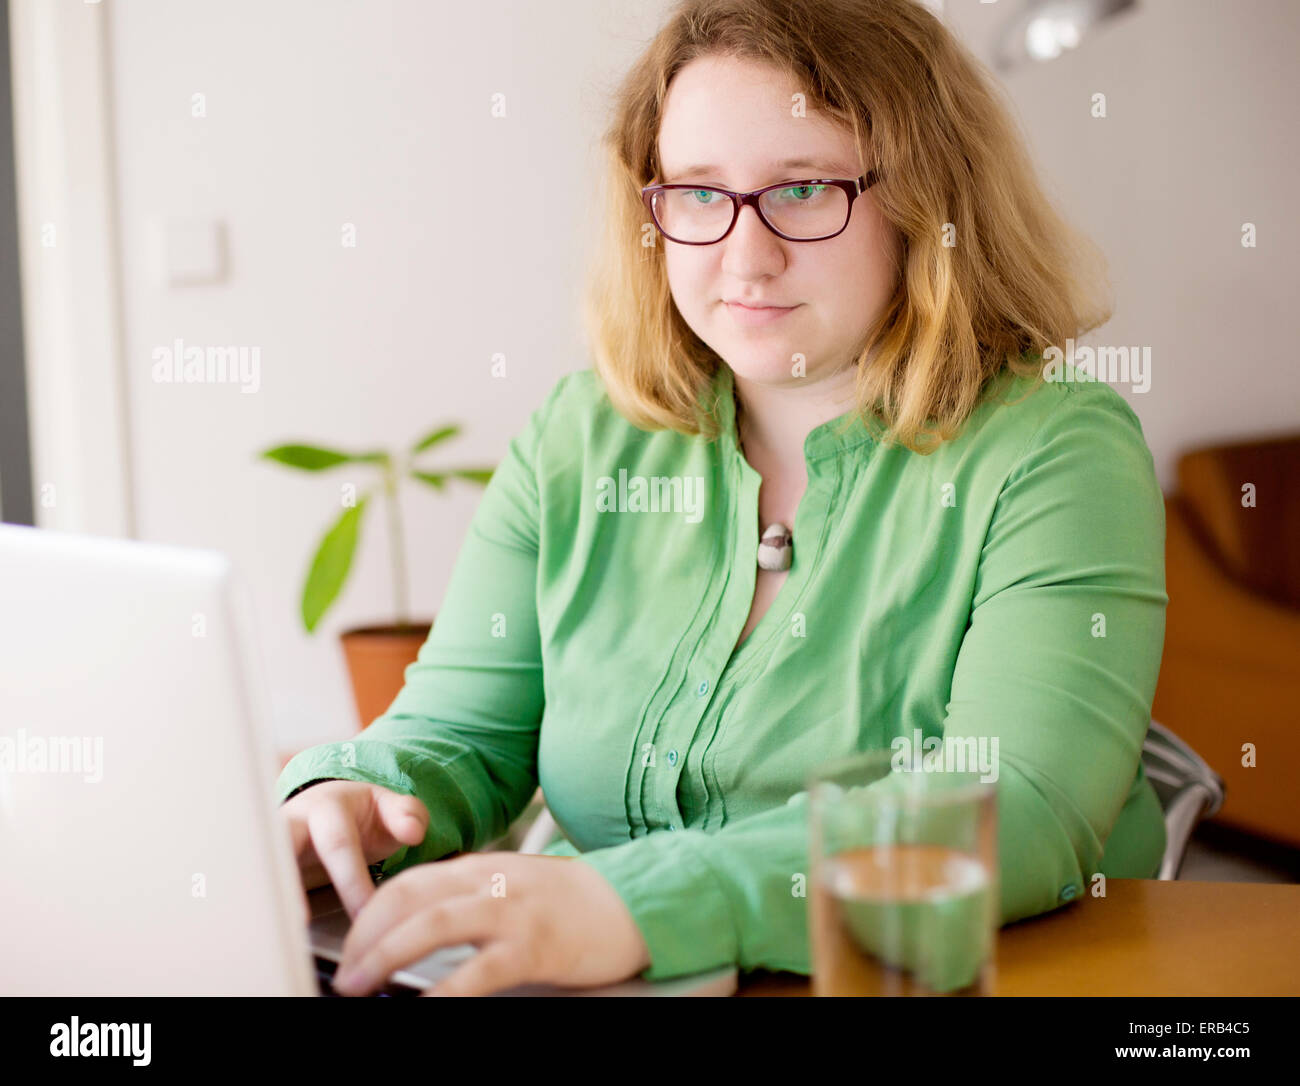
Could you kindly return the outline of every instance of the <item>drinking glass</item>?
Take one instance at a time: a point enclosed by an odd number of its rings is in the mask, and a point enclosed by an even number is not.
[[[810,778],[810,933],[813,995],[990,995],[995,979],[995,951],[999,909],[997,846],[996,784],[974,769],[945,769],[944,757],[911,757],[889,748],[850,756],[821,766]]]

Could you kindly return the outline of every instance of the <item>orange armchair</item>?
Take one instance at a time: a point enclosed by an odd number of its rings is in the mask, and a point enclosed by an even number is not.
[[[1224,780],[1227,797],[1214,820],[1295,847],[1300,847],[1300,436],[1195,450],[1179,459],[1177,492],[1166,496],[1166,579],[1169,598],[1165,645],[1152,714],[1190,744]],[[1253,744],[1255,766],[1244,765],[1244,744]]]

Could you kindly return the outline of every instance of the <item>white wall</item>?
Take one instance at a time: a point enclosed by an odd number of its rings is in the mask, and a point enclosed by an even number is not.
[[[1138,0],[1137,6],[1103,24],[1075,50],[1045,64],[1028,65],[1003,78],[1044,176],[1065,212],[1099,242],[1109,258],[1116,305],[1112,321],[1087,338],[1089,343],[1151,346],[1151,391],[1133,394],[1117,385],[1140,416],[1164,488],[1174,487],[1176,455],[1193,446],[1300,430],[1300,373],[1291,326],[1296,304],[1296,252],[1300,243],[1294,198],[1300,173],[1300,71],[1300,5],[1293,0]],[[989,64],[995,33],[1019,5],[945,0],[945,18]],[[1246,221],[1257,225],[1257,248],[1242,248],[1241,228]],[[1091,117],[1091,96],[1106,94],[1108,117]]]
[[[283,746],[341,736],[355,728],[337,630],[394,617],[384,512],[370,509],[351,581],[313,638],[297,620],[300,585],[321,532],[340,512],[340,483],[366,477],[342,468],[313,477],[253,460],[256,450],[293,438],[350,448],[406,444],[443,421],[462,421],[467,435],[429,455],[430,464],[493,463],[559,375],[586,366],[576,306],[581,255],[580,216],[593,188],[584,172],[604,106],[606,69],[619,69],[638,46],[639,5],[596,2],[473,4],[323,0],[133,0],[112,5],[111,46],[124,264],[126,349],[139,534],[146,539],[218,547],[236,556],[252,587],[274,692],[277,735]],[[413,609],[427,617],[435,610],[481,490],[465,483],[443,496],[410,482],[403,501]],[[230,277],[216,286],[167,287],[159,278],[155,230],[168,217],[218,220],[226,226]],[[185,343],[260,347],[261,390],[247,395],[236,386],[159,384],[151,378],[152,350],[181,336]],[[507,380],[489,375],[494,353],[505,353]],[[356,248],[342,246],[342,225],[356,224]],[[206,118],[192,117],[193,94],[205,95]],[[506,117],[491,116],[495,94],[505,95]]]
[[[356,448],[408,442],[434,424],[461,419],[469,434],[436,458],[440,463],[493,461],[559,375],[587,365],[575,304],[582,253],[582,193],[596,193],[586,170],[606,111],[606,91],[655,30],[667,0],[512,0],[489,6],[410,0],[68,0],[76,9],[105,10],[121,245],[123,354],[136,527],[141,538],[225,549],[235,557],[253,589],[282,748],[344,736],[354,724],[336,631],[391,616],[386,527],[378,509],[370,514],[351,584],[315,638],[305,637],[296,619],[301,581],[320,532],[338,512],[343,471],[308,477],[253,460],[257,449],[292,438]],[[1145,0],[1072,54],[1006,80],[1044,173],[1067,213],[1096,236],[1111,258],[1119,310],[1093,341],[1153,347],[1153,389],[1131,395],[1168,486],[1176,451],[1197,443],[1297,426],[1300,382],[1286,331],[1294,285],[1295,67],[1299,6],[1288,0]],[[411,484],[404,503],[415,611],[435,610],[479,492],[468,486],[445,498]],[[216,285],[169,287],[160,276],[155,231],[169,217],[222,222],[229,244],[229,276]],[[261,389],[154,383],[151,352],[179,337],[189,344],[259,347]],[[1015,4],[945,0],[945,17],[981,53]],[[1259,248],[1244,251],[1237,240],[1243,220],[1259,225]],[[1110,98],[1106,121],[1089,117],[1089,95],[1100,89]],[[524,196],[528,181],[577,201]],[[489,377],[493,353],[506,354],[508,380]],[[341,245],[343,223],[356,223],[357,247]],[[506,118],[490,116],[495,93],[505,94]],[[206,118],[191,116],[193,94],[205,95]]]

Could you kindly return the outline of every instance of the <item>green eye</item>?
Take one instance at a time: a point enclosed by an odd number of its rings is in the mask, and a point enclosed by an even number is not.
[[[719,197],[719,194],[706,190],[691,190],[689,194],[694,197],[702,196],[709,197]],[[714,201],[711,199],[707,201],[696,201],[702,206],[710,206]]]
[[[805,202],[812,197],[826,190],[824,186],[800,185],[781,190],[783,196],[789,194],[797,202]]]

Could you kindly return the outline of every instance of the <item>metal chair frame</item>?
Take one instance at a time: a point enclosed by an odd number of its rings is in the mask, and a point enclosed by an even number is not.
[[[1167,727],[1152,719],[1142,750],[1142,765],[1160,800],[1166,824],[1167,845],[1157,878],[1164,881],[1176,880],[1183,864],[1188,843],[1197,824],[1221,810],[1225,795],[1224,780],[1190,746]]]

